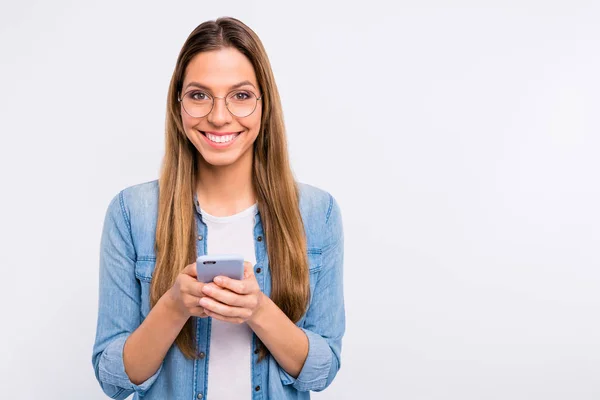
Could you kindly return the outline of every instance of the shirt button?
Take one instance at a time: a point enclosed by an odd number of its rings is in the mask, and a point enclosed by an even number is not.
[[[260,267],[256,269],[256,272],[259,273],[261,272],[261,268]]]
[[[259,391],[260,390],[260,386],[256,386],[255,389],[255,391]]]
[[[260,243],[262,240],[262,236],[258,236],[257,239]]]
[[[198,393],[197,398],[198,399],[202,399],[203,398],[203,394],[202,393]]]
[[[259,352],[258,348],[257,350],[256,348],[254,351],[254,354],[258,354]]]
[[[199,354],[199,358],[202,359],[206,358],[205,357],[205,353],[204,352],[200,352]]]
[[[201,240],[199,241],[203,240],[203,236],[201,235],[199,235],[198,238],[198,240]]]

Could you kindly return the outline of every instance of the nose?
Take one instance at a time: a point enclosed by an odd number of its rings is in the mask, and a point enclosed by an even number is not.
[[[207,118],[210,123],[216,126],[222,126],[230,122],[232,117],[229,111],[226,106],[225,98],[220,97],[216,97],[212,100],[214,101],[212,111],[208,114]]]

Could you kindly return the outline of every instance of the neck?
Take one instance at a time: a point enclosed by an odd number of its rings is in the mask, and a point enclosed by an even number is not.
[[[214,166],[207,163],[200,157],[197,185],[196,189],[199,203],[203,210],[212,215],[217,216],[226,216],[233,215],[246,209],[254,204],[256,200],[252,179],[252,167],[253,157],[252,152],[248,152],[233,164],[225,166]]]

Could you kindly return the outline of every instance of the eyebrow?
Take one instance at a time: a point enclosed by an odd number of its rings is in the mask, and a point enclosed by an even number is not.
[[[228,90],[233,90],[244,86],[249,85],[255,88],[256,90],[256,88],[250,81],[246,80],[241,82],[240,82],[231,86]],[[193,86],[209,91],[211,90],[208,87],[197,82],[191,81],[193,82],[188,83],[184,89],[184,91],[191,86]]]

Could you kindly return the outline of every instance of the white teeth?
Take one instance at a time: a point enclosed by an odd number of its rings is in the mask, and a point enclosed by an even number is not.
[[[232,140],[237,136],[238,136],[238,133],[230,135],[221,136],[215,135],[209,134],[211,133],[206,133],[207,138],[208,138],[212,141],[218,143],[224,143],[228,142]]]

